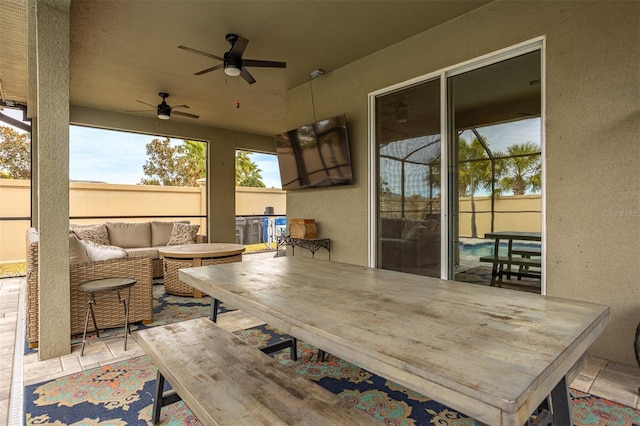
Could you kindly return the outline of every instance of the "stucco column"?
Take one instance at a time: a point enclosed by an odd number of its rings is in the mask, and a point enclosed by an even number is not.
[[[209,206],[208,238],[210,242],[224,242],[235,243],[235,145],[222,140],[212,140],[208,149],[209,161],[209,183],[207,187]]]
[[[69,200],[69,62],[70,0],[37,0],[35,14],[37,81],[37,175],[38,183],[37,198],[38,226],[40,238],[39,249],[39,359],[43,360],[70,353],[70,329],[69,253],[68,234]]]

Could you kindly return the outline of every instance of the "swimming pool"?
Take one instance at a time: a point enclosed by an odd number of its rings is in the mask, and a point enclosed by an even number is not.
[[[459,245],[460,255],[467,257],[475,257],[492,256],[494,251],[495,244],[494,240],[471,239],[460,240]],[[512,247],[513,249],[528,250],[535,250],[540,251],[541,247],[540,243],[522,242],[514,242]],[[508,244],[506,241],[501,241],[499,247],[499,256],[507,256]]]

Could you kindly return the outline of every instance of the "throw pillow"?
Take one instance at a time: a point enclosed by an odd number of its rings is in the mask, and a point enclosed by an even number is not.
[[[88,257],[86,249],[82,243],[77,237],[72,230],[69,234],[69,251],[70,265],[82,264],[91,262],[91,259]]]
[[[80,240],[90,241],[100,245],[109,245],[109,239],[106,226],[104,224],[90,225],[86,225],[70,224],[70,230],[74,231]]]
[[[124,258],[128,256],[127,252],[121,248],[116,246],[102,245],[97,244],[91,241],[85,240],[81,240],[81,242],[85,247],[87,255],[91,261],[98,261],[115,259]]]
[[[172,231],[171,236],[167,244],[169,246],[176,245],[180,245],[191,244],[195,243],[195,237],[197,234],[200,225],[192,225],[178,222],[174,222]]]

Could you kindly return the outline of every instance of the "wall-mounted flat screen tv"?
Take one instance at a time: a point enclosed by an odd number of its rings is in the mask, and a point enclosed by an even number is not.
[[[276,136],[276,147],[283,190],[288,190],[324,187],[339,185],[352,185],[353,180],[345,115],[341,115],[297,128]]]

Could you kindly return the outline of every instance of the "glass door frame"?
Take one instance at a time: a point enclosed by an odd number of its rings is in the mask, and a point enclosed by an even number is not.
[[[541,122],[542,189],[541,193],[542,207],[542,273],[541,292],[546,295],[546,243],[546,169],[545,164],[546,152],[545,121],[546,113],[545,90],[546,86],[545,63],[546,37],[542,36],[470,60],[435,72],[424,75],[369,93],[368,98],[368,225],[368,267],[377,267],[377,204],[378,196],[377,183],[378,175],[376,141],[376,98],[432,80],[440,78],[441,96],[440,114],[441,124],[441,169],[448,172],[442,174],[441,189],[442,198],[441,213],[441,240],[443,249],[441,251],[441,279],[450,279],[451,262],[453,258],[449,254],[451,250],[452,235],[450,223],[454,196],[450,190],[451,180],[449,176],[449,160],[453,151],[451,143],[450,126],[451,119],[449,108],[448,78],[457,75],[538,50],[541,52],[540,74],[541,78]]]

